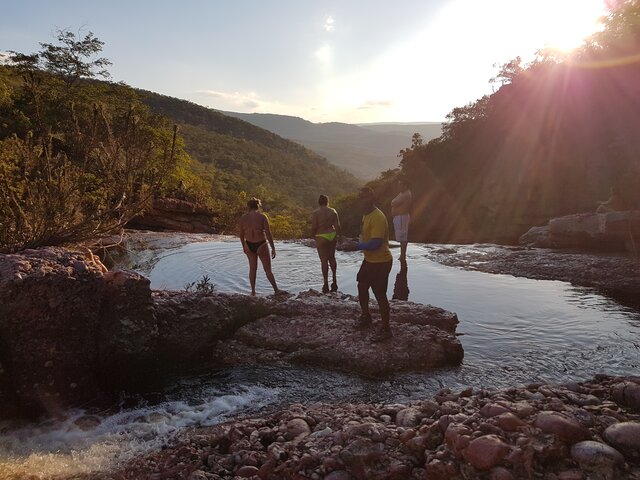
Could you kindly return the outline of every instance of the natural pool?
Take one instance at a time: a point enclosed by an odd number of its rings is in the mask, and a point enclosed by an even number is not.
[[[296,367],[280,368],[267,366],[227,369],[172,382],[151,401],[144,397],[134,406],[113,407],[104,411],[72,410],[65,419],[25,424],[7,423],[0,425],[0,476],[72,474],[100,470],[159,446],[186,427],[213,424],[232,417],[298,402],[403,402],[425,397],[444,387],[456,390],[467,386],[494,388],[537,382],[564,382],[585,379],[597,373],[620,374],[637,374],[640,366],[640,314],[589,290],[577,288],[563,282],[533,280],[505,275],[494,275],[443,266],[426,259],[429,249],[442,246],[411,244],[408,251],[409,301],[432,304],[457,313],[460,321],[458,332],[465,351],[463,365],[434,372],[405,374],[378,381],[343,374]],[[191,243],[179,247],[132,253],[131,265],[151,279],[153,289],[181,289],[206,274],[216,286],[216,291],[248,293],[247,263],[237,239],[227,238],[218,241]],[[316,250],[297,243],[278,242],[273,269],[280,287],[293,293],[322,286]],[[342,292],[356,294],[355,274],[362,258],[359,252],[338,252],[338,282]],[[258,271],[258,294],[270,294],[270,288],[263,273]],[[390,277],[389,297],[400,265],[396,262]]]

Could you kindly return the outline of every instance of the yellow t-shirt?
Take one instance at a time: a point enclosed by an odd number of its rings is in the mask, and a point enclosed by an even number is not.
[[[362,218],[361,241],[366,242],[374,238],[381,238],[383,241],[381,247],[375,250],[364,250],[365,261],[372,263],[380,263],[387,262],[392,260],[392,255],[389,249],[389,231],[387,219],[380,209],[376,208]]]

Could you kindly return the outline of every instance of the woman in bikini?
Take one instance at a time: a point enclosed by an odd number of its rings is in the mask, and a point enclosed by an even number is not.
[[[322,293],[336,292],[338,288],[336,278],[336,270],[337,266],[335,256],[335,252],[338,238],[341,234],[340,222],[336,210],[328,206],[328,197],[325,195],[320,195],[318,202],[319,208],[313,212],[312,221],[312,234],[315,238],[316,246],[321,263],[322,272],[324,281],[322,289]],[[332,280],[331,289],[329,289],[328,280],[328,268],[330,265],[332,272]]]
[[[247,202],[248,210],[239,220],[239,235],[243,248],[244,252],[247,256],[250,268],[249,275],[251,290],[251,296],[256,294],[255,287],[258,262],[258,258],[260,259],[267,277],[273,288],[275,294],[281,293],[277,286],[271,267],[271,259],[276,257],[276,251],[269,223],[267,216],[260,212],[261,201],[256,198],[252,198]],[[271,256],[268,249],[267,240],[271,248]]]

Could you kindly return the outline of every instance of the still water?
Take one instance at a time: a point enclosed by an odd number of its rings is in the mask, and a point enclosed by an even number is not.
[[[586,379],[597,373],[636,374],[640,371],[640,314],[588,289],[575,288],[564,282],[535,280],[448,268],[425,258],[432,246],[411,244],[408,250],[408,282],[410,301],[435,305],[457,313],[460,323],[457,329],[466,354],[462,366],[428,373],[405,374],[378,381],[338,373],[302,368],[251,367],[225,370],[172,382],[153,402],[143,399],[135,406],[120,407],[104,412],[73,410],[62,420],[26,424],[0,423],[0,479],[30,475],[41,477],[103,470],[163,444],[186,427],[213,424],[238,416],[299,402],[404,402],[429,396],[441,388],[461,389],[467,386],[495,388],[538,382],[563,382]],[[208,276],[218,291],[248,293],[247,263],[238,240],[229,238],[217,241],[190,243],[181,247],[132,252],[127,265],[150,277],[153,289],[183,289],[186,284]],[[279,287],[294,293],[322,286],[316,250],[296,243],[276,242],[277,256],[272,265]],[[355,275],[363,256],[357,252],[337,252],[339,291],[356,294]],[[272,292],[262,270],[258,271],[257,294],[266,295]],[[394,262],[388,293],[391,298],[400,263]]]

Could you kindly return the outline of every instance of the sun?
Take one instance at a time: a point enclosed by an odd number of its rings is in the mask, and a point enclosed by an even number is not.
[[[541,47],[567,53],[578,47],[592,34],[601,29],[600,19],[605,13],[605,6],[603,0],[555,0],[551,2],[539,1],[539,9],[534,21],[538,24],[541,39],[544,43]]]

